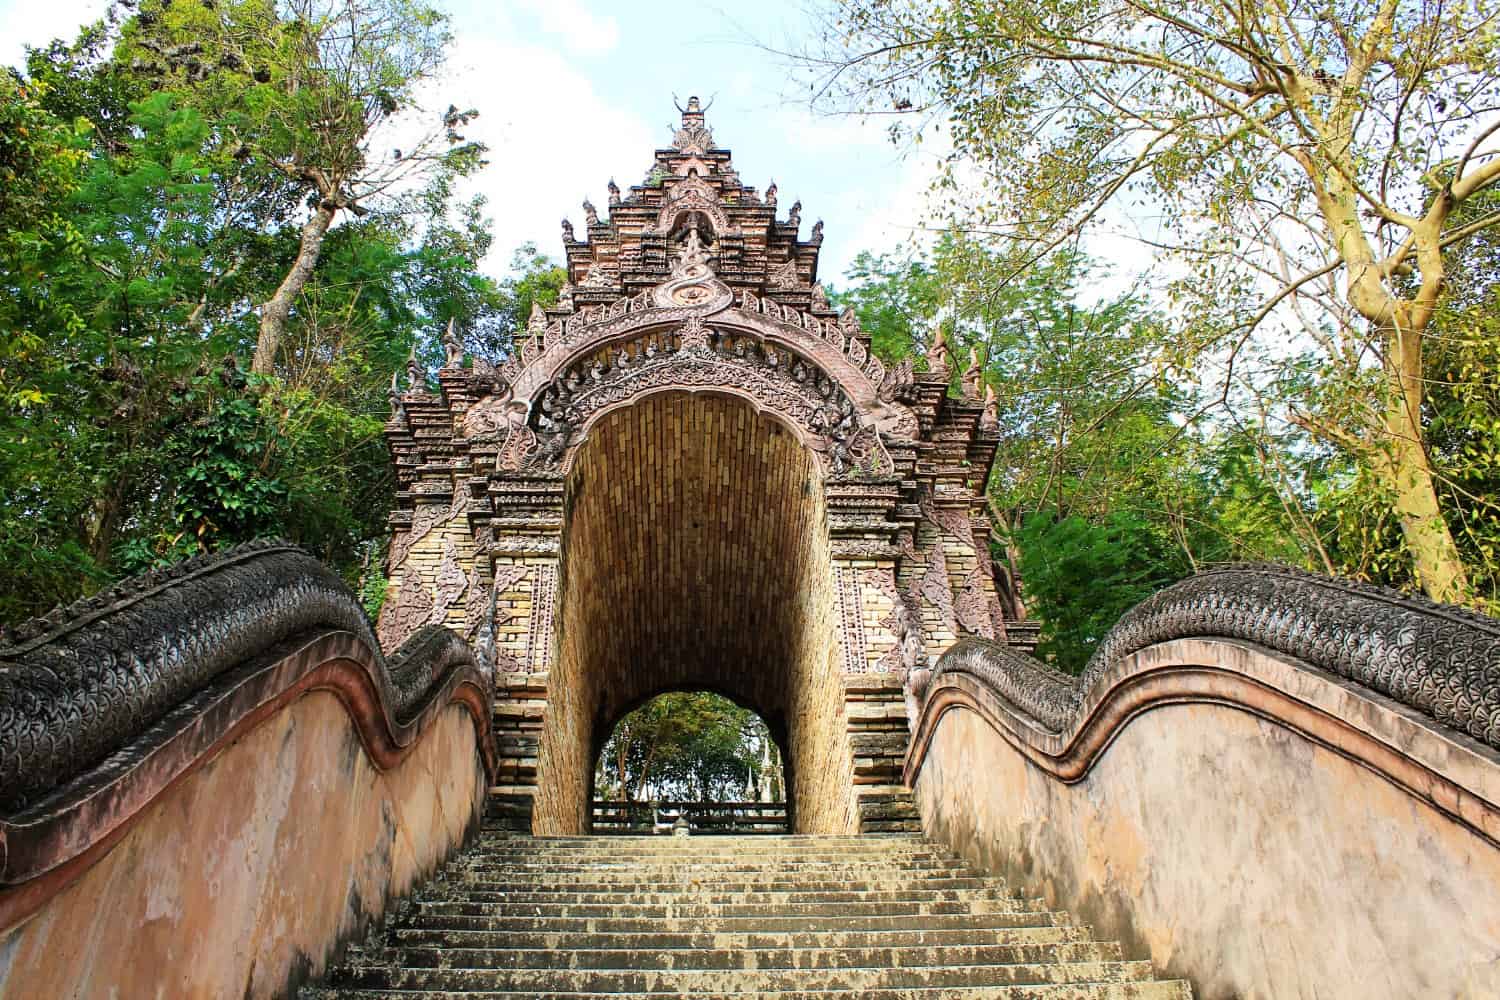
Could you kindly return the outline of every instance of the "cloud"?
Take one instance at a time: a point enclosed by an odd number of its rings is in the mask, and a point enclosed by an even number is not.
[[[487,196],[496,244],[487,268],[494,273],[505,272],[513,248],[529,241],[554,258],[561,258],[560,220],[566,212],[581,229],[581,203],[586,196],[606,212],[606,183],[613,176],[623,189],[642,181],[651,165],[651,152],[670,137],[599,94],[589,79],[556,50],[460,34],[450,54],[450,68],[440,93],[443,101],[480,109],[481,115],[465,134],[488,144],[490,164],[469,184],[469,191]]]
[[[517,0],[516,7],[535,17],[540,28],[545,32],[562,38],[567,46],[574,52],[596,54],[613,50],[619,42],[619,27],[614,17],[609,15],[599,16],[586,9],[579,0]]]
[[[75,38],[80,27],[104,17],[108,0],[50,0],[46,4],[31,0],[0,0],[0,65],[19,66],[25,59],[25,46],[42,47],[57,37],[69,41]]]

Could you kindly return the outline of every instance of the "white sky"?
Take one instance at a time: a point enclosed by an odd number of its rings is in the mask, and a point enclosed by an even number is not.
[[[582,229],[581,203],[586,196],[603,209],[611,177],[624,189],[644,179],[655,148],[668,144],[678,115],[672,100],[695,94],[714,101],[707,118],[719,144],[732,148],[743,181],[763,190],[774,177],[784,206],[801,199],[805,230],[820,218],[827,224],[820,276],[838,285],[851,259],[861,250],[895,250],[920,224],[933,153],[918,157],[894,148],[878,124],[816,117],[787,97],[792,85],[786,65],[753,43],[781,44],[804,33],[804,14],[794,0],[737,5],[733,14],[682,3],[607,4],[585,0],[446,0],[455,36],[447,77],[434,92],[434,104],[478,108],[482,115],[465,134],[488,142],[490,163],[473,187],[487,196],[496,239],[488,269],[503,275],[514,248],[528,241],[554,257],[560,256],[560,219],[566,214]],[[0,0],[0,62],[20,64],[26,44],[41,45],[55,37],[72,38],[81,24],[104,15],[105,0]]]

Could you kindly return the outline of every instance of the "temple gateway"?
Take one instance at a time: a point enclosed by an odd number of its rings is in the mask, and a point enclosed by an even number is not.
[[[1236,1000],[1500,997],[1500,623],[1472,612],[1281,566],[1218,567],[1165,588],[1126,613],[1076,678],[1040,661],[1014,578],[992,566],[984,490],[1000,432],[975,359],[960,372],[938,336],[921,371],[877,359],[853,314],[833,310],[817,277],[823,227],[742,182],[692,99],[646,180],[562,228],[568,280],[555,307],[535,310],[509,359],[468,359],[452,330],[435,380],[415,362],[392,388],[388,437],[398,480],[386,601],[375,625],[343,579],[294,544],[263,539],[129,580],[0,635],[0,999],[101,996],[320,1000],[755,997],[813,1000]],[[659,692],[687,688],[718,691],[762,716],[785,763],[786,804],[773,830],[597,820],[593,762],[619,718]]]
[[[835,311],[817,278],[824,225],[803,223],[801,202],[779,205],[775,183],[762,192],[743,183],[692,97],[669,147],[657,150],[650,176],[624,193],[611,179],[604,213],[585,201],[583,228],[562,223],[568,281],[555,308],[534,310],[512,359],[463,367],[462,347],[453,341],[435,393],[419,371],[394,398],[388,437],[399,483],[380,640],[392,650],[426,624],[442,623],[493,650],[502,697],[516,702],[499,716],[539,739],[508,742],[506,803],[540,835],[585,832],[594,756],[619,716],[656,693],[693,686],[722,692],[769,720],[787,763],[793,829],[808,833],[856,832],[894,819],[903,740],[876,739],[906,732],[901,683],[964,635],[1032,640],[1011,587],[997,592],[984,494],[997,439],[994,401],[979,398],[977,364],[959,397],[949,396],[951,358],[939,339],[924,371],[880,361],[851,310]]]

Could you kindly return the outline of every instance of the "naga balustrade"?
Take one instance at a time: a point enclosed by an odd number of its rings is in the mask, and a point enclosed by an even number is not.
[[[387,659],[354,595],[334,573],[294,546],[271,540],[151,572],[0,636],[0,952],[0,996],[158,996],[165,983],[173,995],[268,997],[291,993],[477,831],[497,759],[491,732],[492,670],[463,639],[442,627],[422,628]]]
[[[928,672],[914,671],[910,681],[918,711],[905,769],[929,835],[1077,915],[1168,975],[1191,979],[1200,1000],[1235,997],[1500,996],[1500,769],[1500,621],[1381,589],[1279,567],[1249,565],[1208,572],[1163,590],[1125,615],[1078,678],[1066,676],[1014,649],[976,638],[958,640]]]

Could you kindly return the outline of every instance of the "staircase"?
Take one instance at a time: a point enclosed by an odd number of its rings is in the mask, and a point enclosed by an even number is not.
[[[980,875],[918,836],[816,837],[798,836],[533,839],[491,829],[402,907],[389,927],[352,950],[324,987],[303,989],[302,1000],[370,1000],[399,997],[443,998],[479,994],[495,999],[674,996],[938,1000],[970,998],[1191,1000],[1186,983],[1154,981],[1150,963],[1121,960],[1118,944],[1093,941],[1089,929],[1033,900],[1019,898],[1000,880]]]

